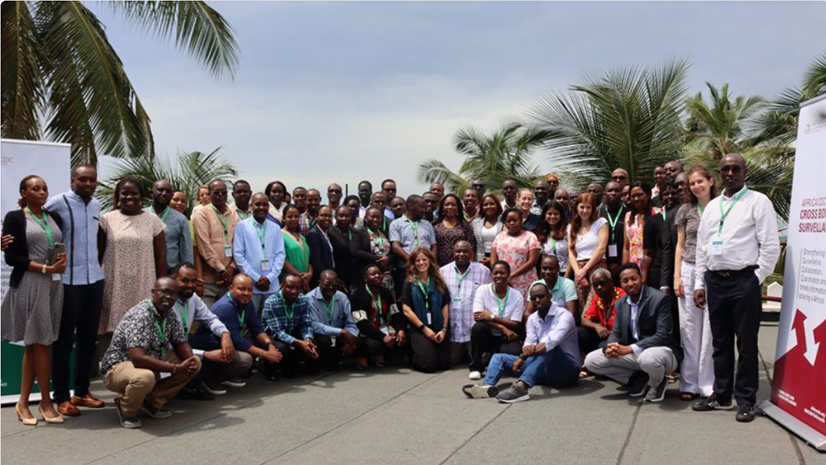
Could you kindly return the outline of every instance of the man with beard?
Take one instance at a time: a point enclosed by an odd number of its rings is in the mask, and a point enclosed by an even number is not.
[[[299,230],[302,235],[306,236],[309,231],[315,226],[320,205],[321,205],[321,193],[316,189],[311,188],[306,191],[306,211],[300,215],[299,226]]]

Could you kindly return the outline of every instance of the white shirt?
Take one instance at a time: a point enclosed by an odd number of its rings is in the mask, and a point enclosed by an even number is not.
[[[772,272],[779,257],[780,251],[776,214],[770,200],[763,194],[750,189],[728,210],[742,190],[729,199],[724,194],[710,201],[705,208],[698,229],[696,251],[695,289],[705,289],[704,274],[706,270],[739,270],[749,266],[757,265],[755,272],[760,283]],[[717,233],[721,223],[721,203],[723,212],[728,211],[721,233]],[[714,242],[722,242],[721,248],[722,254],[716,255],[713,248]]]
[[[546,352],[550,352],[558,346],[563,350],[566,354],[578,367],[581,363],[580,354],[578,344],[577,331],[572,314],[563,306],[552,303],[547,315],[544,320],[540,318],[540,312],[536,311],[529,316],[526,326],[526,339],[524,345],[535,345],[541,343],[545,344]]]
[[[592,224],[588,232],[584,235],[578,234],[576,238],[576,243],[575,247],[577,260],[589,260],[599,246],[599,232],[600,228],[605,226],[607,230],[607,220],[601,217],[592,223]]]
[[[515,321],[521,321],[522,319],[525,305],[520,292],[512,287],[508,287],[508,292],[504,301],[504,310],[502,315],[499,315],[498,297],[495,295],[494,284],[482,285],[476,292],[475,298],[473,304],[473,313],[480,313],[485,310],[504,319]],[[501,335],[501,331],[491,328],[491,333],[497,336]]]
[[[630,295],[627,297],[627,301],[630,307],[631,311],[630,317],[631,329],[632,336],[635,340],[639,340],[638,333],[639,304],[641,300],[645,291],[645,286],[644,286],[638,298],[638,302],[633,302]],[[642,350],[637,344],[632,344],[631,347],[635,355],[639,356]]]

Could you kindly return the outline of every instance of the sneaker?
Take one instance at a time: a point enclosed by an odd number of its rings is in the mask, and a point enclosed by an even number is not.
[[[220,385],[230,387],[237,388],[241,388],[246,386],[246,381],[239,377],[235,377],[237,378],[233,378],[222,381]]]
[[[730,401],[727,403],[723,403],[719,402],[715,396],[712,395],[707,398],[701,400],[697,402],[692,405],[692,410],[694,411],[701,412],[719,410],[733,410],[733,405]]]
[[[208,401],[215,400],[216,397],[200,388],[183,387],[179,394],[179,398],[187,400]]]
[[[644,400],[652,403],[660,402],[664,399],[667,386],[668,382],[668,378],[664,378],[657,387],[652,387],[649,382],[649,388]]]
[[[140,419],[136,417],[129,417],[125,415],[122,409],[120,399],[115,399],[116,410],[121,426],[128,429],[134,429],[142,427],[142,424]]]
[[[752,422],[755,418],[755,410],[753,405],[739,405],[738,410],[736,416],[736,420],[739,422]]]
[[[492,386],[477,384],[471,384],[465,385],[462,389],[463,393],[469,398],[474,399],[485,398],[489,398],[496,397],[498,393],[498,390],[496,386]]]
[[[171,417],[172,413],[168,410],[164,408],[160,408],[156,407],[147,401],[144,401],[139,410],[144,413],[148,416],[155,419],[165,419]]]
[[[634,374],[629,381],[628,385],[628,395],[633,398],[638,397],[644,396],[647,392],[649,387],[648,382],[648,375],[644,372],[641,371]]]
[[[480,380],[482,377],[481,372],[479,371],[471,371],[468,376],[470,380]]]
[[[203,380],[201,386],[201,388],[208,393],[216,396],[226,394],[226,389],[222,388],[220,385]]]
[[[515,403],[529,400],[529,396],[528,391],[519,387],[518,383],[514,383],[512,386],[502,393],[497,396],[497,401],[504,403]]]

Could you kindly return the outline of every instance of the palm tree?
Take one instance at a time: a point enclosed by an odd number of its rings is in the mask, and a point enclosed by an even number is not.
[[[672,60],[658,66],[648,68],[628,67],[611,71],[599,77],[585,76],[583,84],[572,86],[568,92],[553,92],[540,98],[528,113],[536,127],[546,132],[545,149],[556,171],[578,175],[582,179],[604,182],[608,180],[612,169],[620,167],[627,169],[632,180],[652,180],[654,167],[679,156],[681,148],[680,136],[682,125],[679,117],[687,88],[686,75],[689,65],[688,60]]]
[[[220,179],[229,182],[231,178],[238,175],[236,168],[219,154],[220,147],[209,153],[197,151],[179,153],[176,160],[172,161],[158,156],[154,160],[147,157],[130,158],[119,161],[114,173],[101,186],[96,192],[96,196],[101,202],[104,209],[112,208],[114,188],[118,181],[127,176],[136,178],[141,184],[146,194],[145,204],[150,205],[149,194],[153,182],[163,179],[169,180],[175,190],[181,190],[187,194],[187,214],[189,214],[196,200],[195,196],[199,186],[206,185],[213,180]]]
[[[104,27],[95,15],[79,1],[39,1],[33,2],[7,1],[2,4],[2,137],[32,140],[45,139],[72,144],[72,164],[86,162],[96,164],[99,153],[116,157],[155,155],[149,116],[125,72],[122,62],[108,40]],[[238,48],[229,25],[222,16],[203,2],[130,1],[106,3],[144,30],[162,39],[174,38],[176,45],[203,64],[213,76],[232,78],[238,63]]]
[[[461,192],[470,186],[471,180],[482,179],[488,187],[498,187],[507,179],[514,179],[519,187],[531,187],[534,180],[540,176],[538,168],[530,163],[530,152],[540,146],[546,134],[542,130],[524,127],[521,123],[512,122],[504,124],[490,136],[479,133],[473,126],[459,130],[454,137],[455,150],[466,157],[458,172],[454,172],[437,159],[430,159],[420,164],[418,170],[418,181],[426,183],[438,182],[444,184],[446,189],[453,192]]]

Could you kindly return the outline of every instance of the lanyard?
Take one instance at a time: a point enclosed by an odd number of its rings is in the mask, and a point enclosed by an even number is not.
[[[425,287],[425,284],[421,282],[422,281],[417,278],[416,283],[418,287],[421,291],[423,295],[426,308],[426,312],[430,312],[430,308],[429,295]],[[430,278],[428,275],[427,284],[428,289],[430,282]]]
[[[221,215],[217,208],[214,205],[210,205],[216,214],[223,227],[225,243],[229,243],[228,225],[229,219]]]
[[[157,320],[154,321],[155,326],[158,333],[159,339],[161,346],[161,358],[165,358],[166,352],[166,346],[167,344],[165,334],[168,319],[164,318],[163,321],[163,326],[159,325]]]
[[[170,210],[170,206],[167,206],[163,212],[159,215],[161,221],[165,222]],[[150,209],[152,213],[157,213],[154,211],[154,207],[150,206]]]
[[[609,223],[611,232],[611,243],[616,242],[615,235],[615,231],[620,217],[624,210],[620,207],[617,211],[616,217],[612,218],[610,212],[606,209],[606,215],[608,218]]]
[[[256,221],[255,225],[255,229],[262,249],[266,255],[265,239],[267,232],[268,225],[265,219],[263,226],[259,228],[259,226]]]
[[[379,250],[383,255],[384,251],[384,239],[380,231],[378,233],[374,235],[373,232],[368,229],[368,232],[372,241],[373,238],[378,244],[378,248]]]
[[[243,331],[243,329],[245,318],[245,311],[244,309],[238,317],[239,329],[241,331]]]
[[[241,210],[236,209],[236,213],[239,218],[239,221],[242,220],[249,218],[253,215],[251,211],[246,212],[242,212]]]
[[[703,217],[702,216],[704,212],[704,207],[698,203],[697,205],[698,209],[698,211],[701,217]]]
[[[408,222],[413,231],[414,237],[414,241],[413,246],[414,250],[419,245],[418,230],[418,223],[408,220]]]
[[[664,221],[666,220],[666,211],[664,207],[662,211],[661,210],[661,215]]]
[[[557,257],[557,240],[552,237],[550,238],[551,242],[551,247],[553,255],[553,256]]]
[[[456,275],[456,277],[458,281],[457,289],[459,293],[460,295],[461,293],[461,287],[462,283],[469,275],[469,269],[466,271],[464,275],[460,275],[458,269],[454,268],[454,271]]]
[[[175,306],[182,321],[184,326],[184,330],[188,330],[189,326],[188,321],[188,312],[189,308],[188,301],[185,308],[180,302],[181,301],[176,301]]]
[[[281,297],[284,303],[285,311],[285,315],[288,320],[292,321],[294,318],[295,301],[292,305],[288,307],[285,299],[282,292],[280,290],[278,293]]]
[[[505,297],[503,302],[499,297],[495,289],[492,286],[493,293],[497,303],[498,315],[501,319],[504,315],[509,298],[509,287],[507,288]]]
[[[326,314],[327,314],[328,320],[328,321],[331,325],[333,321],[333,310],[336,300],[334,295],[329,305],[324,298],[322,297],[322,301],[324,305]]]
[[[44,211],[41,212],[41,218],[37,218],[31,211],[27,206],[25,210],[29,215],[32,219],[43,229],[46,234],[48,242],[50,247],[54,247],[54,241],[50,224],[49,224],[46,212]]]
[[[378,294],[378,298],[376,299],[370,289],[368,285],[364,285],[366,290],[370,296],[372,301],[376,306],[377,312],[376,314],[380,322],[380,326],[384,326],[384,320],[382,316],[382,305],[380,291]]]
[[[725,220],[733,207],[745,194],[749,190],[745,186],[740,193],[734,197],[732,202],[724,212],[722,198],[719,204],[721,217],[718,229],[718,235],[722,234],[723,227]]]

